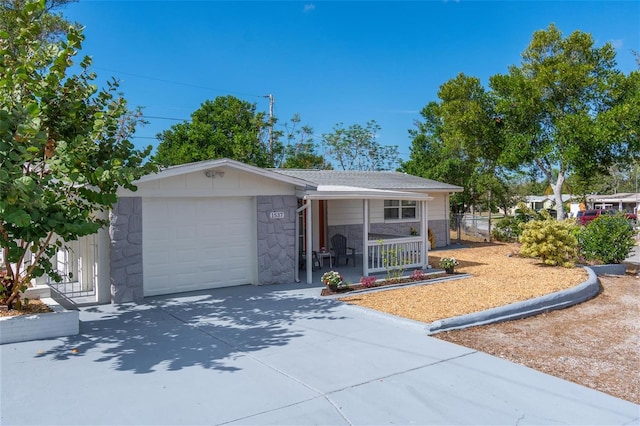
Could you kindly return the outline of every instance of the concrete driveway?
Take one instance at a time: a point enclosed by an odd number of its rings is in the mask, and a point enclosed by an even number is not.
[[[109,305],[82,309],[80,336],[4,345],[0,346],[1,388],[1,424],[127,425],[312,424],[349,425],[393,424],[587,424],[626,425],[640,422],[640,406],[476,351],[427,337],[421,324],[318,298],[319,289],[300,284],[262,287],[244,286],[178,296],[150,298],[145,304]]]

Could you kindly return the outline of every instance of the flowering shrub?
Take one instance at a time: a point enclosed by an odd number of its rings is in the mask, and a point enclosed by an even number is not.
[[[444,269],[449,269],[454,268],[454,267],[459,265],[458,261],[453,257],[445,257],[440,260],[440,267]]]
[[[414,270],[410,276],[410,279],[413,281],[422,281],[426,278],[426,274],[421,270],[417,269],[415,270]]]
[[[370,277],[361,277],[360,282],[361,285],[366,288],[374,287],[376,282],[377,278],[373,276],[368,276]]]
[[[327,286],[339,287],[343,285],[343,276],[339,273],[335,271],[331,271],[324,273],[321,278],[322,283]]]

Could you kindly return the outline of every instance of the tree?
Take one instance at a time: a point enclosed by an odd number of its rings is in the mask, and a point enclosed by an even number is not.
[[[38,12],[40,23],[40,33],[36,36],[43,41],[55,41],[66,34],[66,30],[70,24],[60,13],[54,13],[53,11],[77,0],[46,0],[43,8]],[[11,38],[16,38],[21,28],[16,22],[15,17],[19,10],[23,9],[30,0],[0,0],[0,31],[4,32]]]
[[[358,124],[351,125],[346,130],[341,122],[335,125],[332,133],[322,134],[323,144],[328,155],[334,159],[342,170],[392,170],[398,162],[399,155],[397,146],[383,146],[376,140],[377,134],[381,128],[375,121],[375,119],[367,122],[365,127]]]
[[[401,164],[400,171],[414,175],[445,182],[463,187],[463,192],[452,194],[451,201],[453,210],[457,212],[464,212],[466,208],[474,203],[474,192],[471,182],[477,178],[475,174],[477,164],[466,160],[464,153],[459,147],[447,145],[440,135],[442,126],[438,110],[438,104],[432,101],[421,111],[421,115],[425,118],[425,122],[416,122],[418,129],[413,129],[409,131],[413,138],[409,160]]]
[[[327,162],[323,156],[316,153],[317,145],[313,140],[313,130],[309,125],[298,126],[301,120],[298,114],[295,114],[290,120],[290,125],[286,127],[286,137],[288,142],[284,152],[284,161],[281,167],[284,168],[307,169],[332,169],[331,164]]]
[[[91,60],[86,56],[79,64],[80,74],[67,75],[84,38],[80,29],[69,27],[64,41],[43,41],[41,37],[46,23],[45,1],[28,2],[12,11],[13,22],[21,29],[13,34],[3,30],[0,35],[0,247],[4,264],[0,268],[0,302],[10,307],[20,301],[19,293],[33,279],[46,273],[54,279],[61,280],[50,259],[65,243],[96,232],[109,222],[103,216],[117,200],[116,192],[119,186],[134,190],[133,181],[154,169],[154,165],[144,160],[152,150],[137,151],[129,140],[140,116],[127,110],[126,101],[117,94],[117,83],[112,81],[107,89],[98,91],[92,83],[96,76],[88,71]]]
[[[494,98],[484,90],[478,79],[461,74],[441,85],[438,92],[439,102],[431,102],[420,112],[425,121],[416,123],[417,129],[409,130],[413,139],[409,161],[402,163],[401,170],[427,178],[444,181],[464,187],[464,192],[453,195],[451,200],[455,211],[465,211],[469,208],[484,203],[487,209],[493,211],[496,205],[504,206],[509,203],[511,196],[507,190],[499,163],[503,141],[494,109]]]
[[[615,67],[615,50],[608,42],[600,48],[595,47],[591,35],[577,31],[565,38],[553,24],[548,29],[535,32],[532,41],[523,54],[521,67],[511,66],[507,75],[495,75],[490,78],[490,84],[498,101],[496,107],[502,121],[505,144],[501,161],[510,168],[537,167],[551,183],[556,203],[558,218],[563,218],[564,214],[561,196],[567,175],[571,172],[583,177],[598,171],[605,173],[614,164],[624,164],[633,160],[639,151],[638,132],[640,125],[640,77],[636,71],[625,77]]]
[[[157,136],[160,141],[155,158],[159,164],[167,166],[218,158],[229,158],[260,167],[273,167],[271,159],[277,157],[281,148],[279,142],[274,148],[275,152],[270,152],[265,132],[269,124],[263,112],[256,112],[256,105],[228,95],[229,96],[218,97],[213,101],[207,100],[191,116],[191,121],[175,125]]]

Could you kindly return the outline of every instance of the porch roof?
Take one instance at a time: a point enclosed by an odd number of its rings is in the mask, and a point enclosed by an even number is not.
[[[405,191],[403,192],[436,192],[440,193],[445,192],[449,193],[463,191],[462,187],[420,177],[398,172],[386,171],[359,171],[325,170],[279,169],[272,169],[277,173],[291,177],[305,180],[318,186],[351,187],[364,188],[376,190]]]
[[[428,201],[434,199],[427,194],[416,192],[394,191],[339,185],[318,185],[316,189],[308,189],[299,191],[299,197],[309,200],[348,199],[397,199],[421,201]]]

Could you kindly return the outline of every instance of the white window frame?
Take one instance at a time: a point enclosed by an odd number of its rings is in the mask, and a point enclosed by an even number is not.
[[[420,220],[420,210],[418,201],[412,200],[386,199],[383,204],[383,217],[385,222],[415,222]],[[397,209],[398,218],[388,219],[386,215],[387,210],[391,210],[392,209]],[[403,210],[414,209],[415,211],[415,217],[407,218],[403,217]],[[387,206],[387,202],[397,202],[397,206]],[[407,204],[412,202],[412,205],[403,205],[403,203]]]

